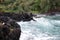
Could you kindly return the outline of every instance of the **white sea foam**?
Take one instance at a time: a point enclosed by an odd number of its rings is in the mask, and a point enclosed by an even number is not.
[[[18,24],[20,24],[21,27],[21,30],[22,30],[21,37],[20,37],[20,40],[60,40],[60,34],[59,34],[60,33],[60,27],[59,28],[56,28],[56,26],[59,26],[60,23],[60,21],[57,21],[57,20],[50,20],[51,19],[43,18],[43,17],[42,18],[34,18],[36,21],[29,21],[29,22],[18,22]],[[55,26],[55,25],[57,25]]]

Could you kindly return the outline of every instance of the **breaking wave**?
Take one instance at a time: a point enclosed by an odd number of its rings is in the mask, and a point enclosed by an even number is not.
[[[49,16],[51,17],[45,17],[37,18],[33,18],[37,21],[32,21],[32,20],[28,22],[21,22],[23,21],[19,22],[18,23],[21,27],[22,32],[21,35],[20,40],[60,40],[60,20],[54,20],[57,18],[57,16],[53,17]],[[55,19],[54,19],[54,18],[55,18]]]

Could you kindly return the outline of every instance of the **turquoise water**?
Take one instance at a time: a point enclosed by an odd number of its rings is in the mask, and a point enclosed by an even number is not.
[[[17,23],[21,26],[21,29],[22,31],[20,40],[60,40],[60,16],[46,16],[44,17],[38,18],[34,18],[36,21],[23,22],[22,21],[20,22]]]

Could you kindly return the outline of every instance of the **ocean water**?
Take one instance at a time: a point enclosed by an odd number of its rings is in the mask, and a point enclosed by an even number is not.
[[[60,40],[60,16],[45,16],[47,17],[34,18],[36,21],[32,21],[32,20],[28,22],[22,22],[24,21],[18,22],[17,22],[21,27],[22,32],[21,35],[20,40]]]

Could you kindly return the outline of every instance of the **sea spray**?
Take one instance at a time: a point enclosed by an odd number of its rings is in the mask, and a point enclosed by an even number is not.
[[[53,19],[55,20],[51,19],[42,17],[40,18],[34,18],[36,21],[23,22],[22,21],[20,22],[17,23],[21,26],[22,31],[21,35],[20,40],[60,40],[60,20],[57,20]]]

